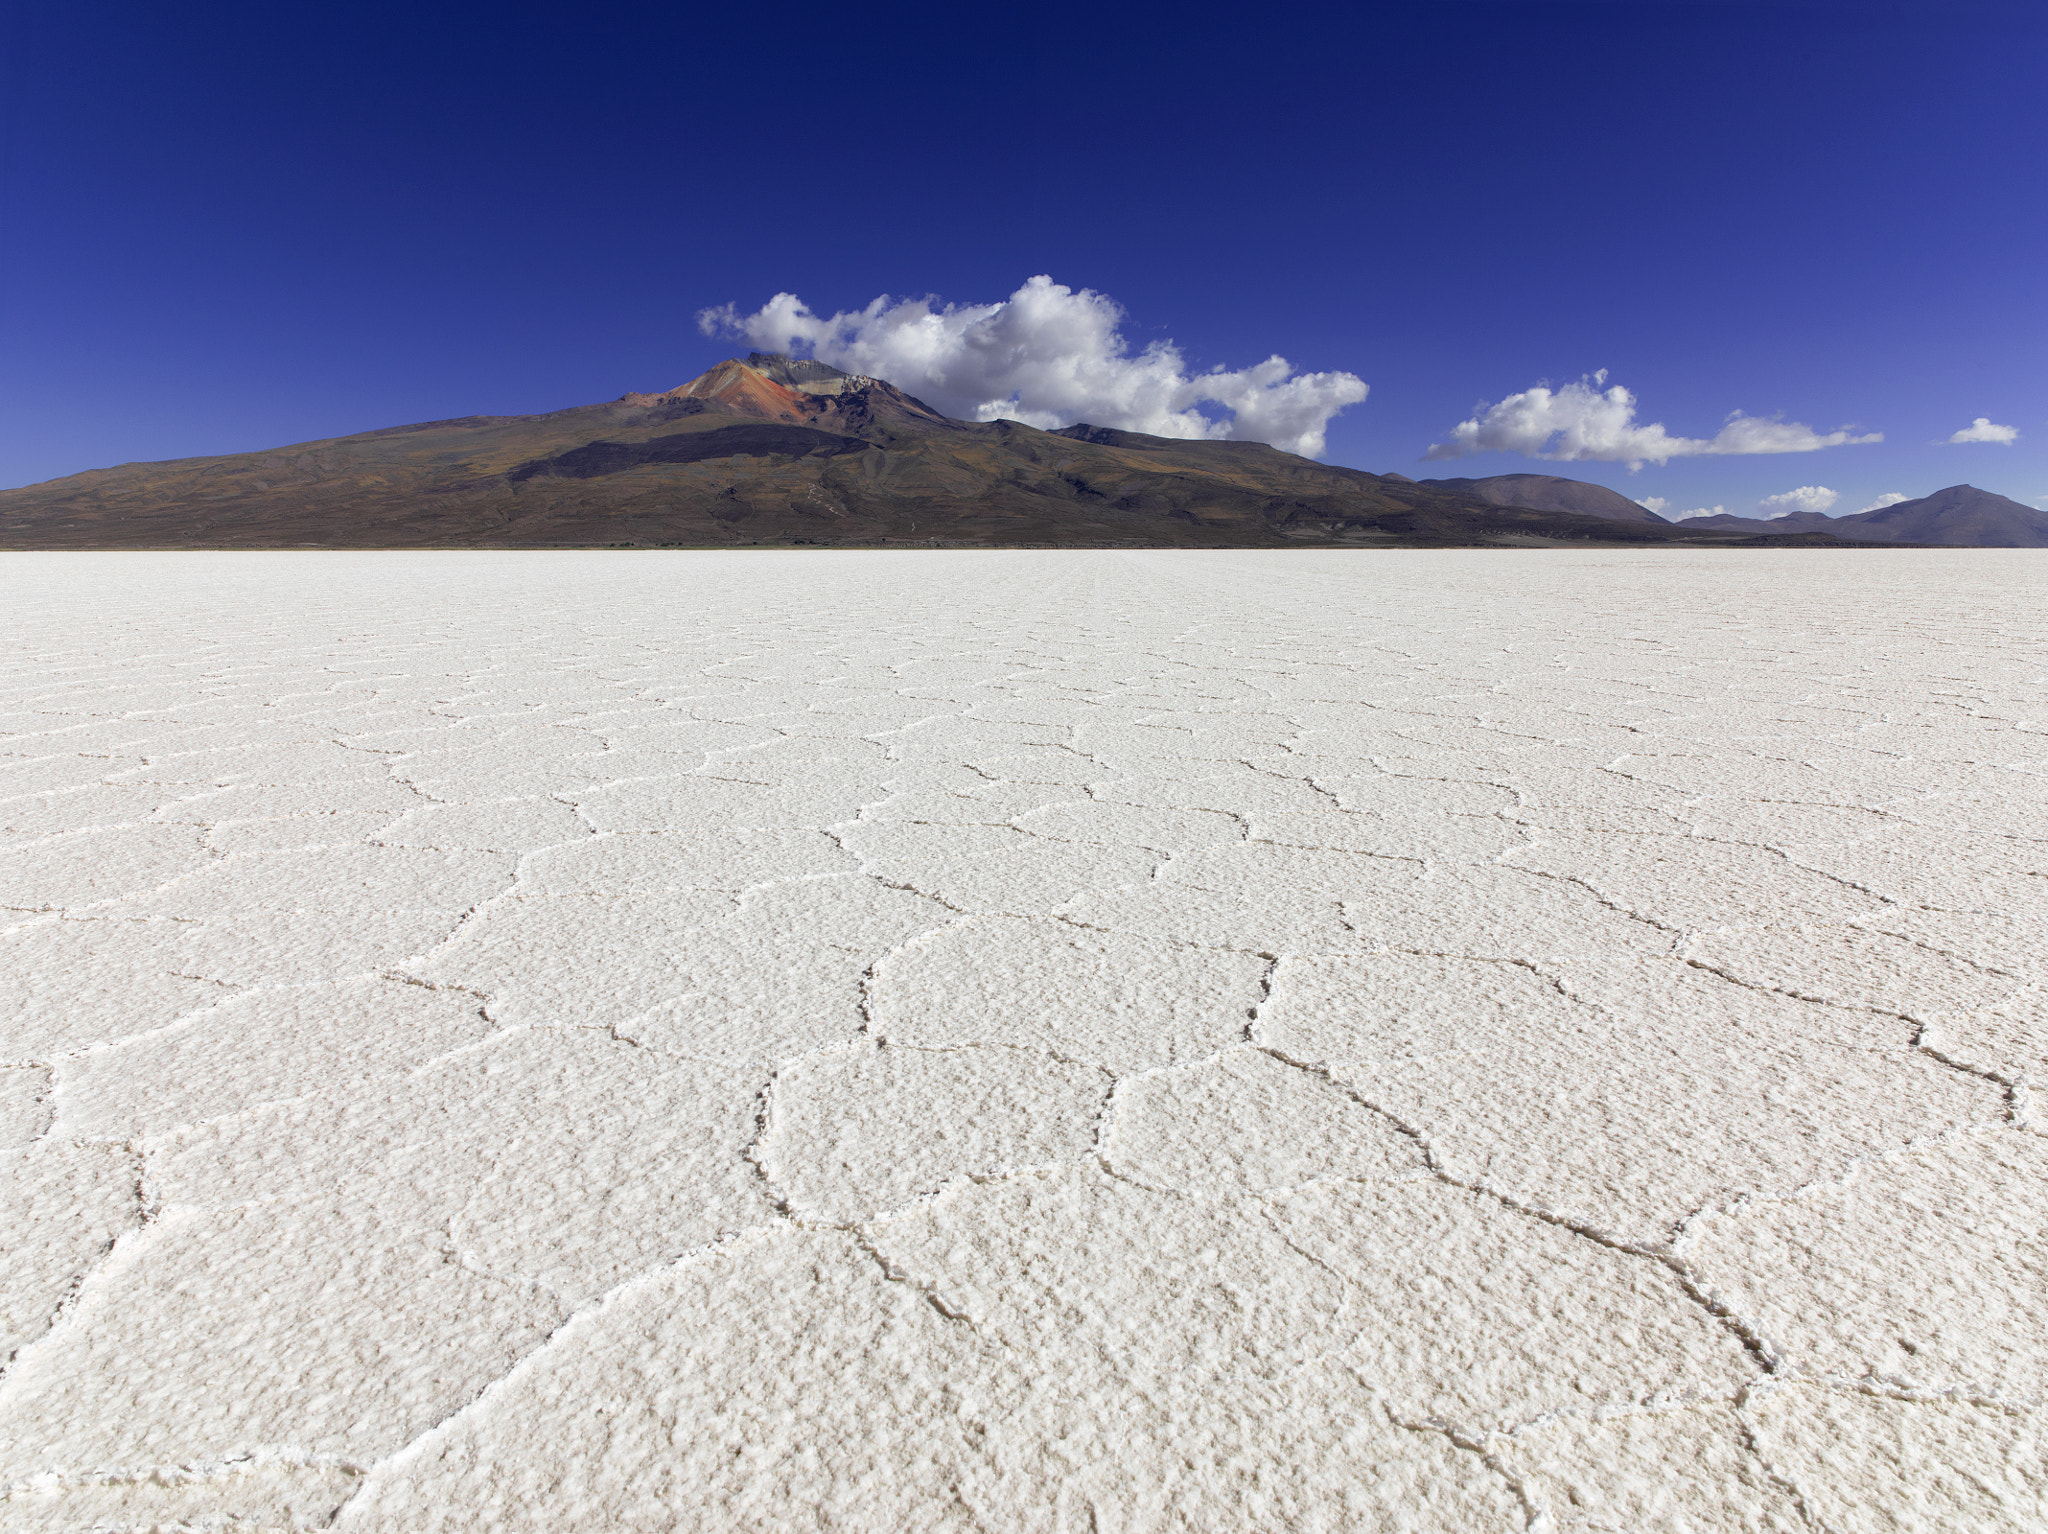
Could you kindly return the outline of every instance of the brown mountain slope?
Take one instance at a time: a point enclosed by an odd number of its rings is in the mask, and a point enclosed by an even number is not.
[[[1481,478],[1425,479],[1421,484],[1476,497],[1491,504],[1603,517],[1617,520],[1667,525],[1665,519],[1608,487],[1548,475],[1534,474],[1510,474]]]
[[[952,421],[887,383],[776,355],[726,361],[677,389],[533,416],[454,418],[246,454],[118,466],[0,493],[0,548],[527,547],[612,545],[891,544],[1190,547],[1510,543],[1531,541],[1730,542],[1729,535],[1502,506],[1426,484],[1318,463],[1256,443],[1171,440],[1083,425],[1051,433],[1016,423]]]

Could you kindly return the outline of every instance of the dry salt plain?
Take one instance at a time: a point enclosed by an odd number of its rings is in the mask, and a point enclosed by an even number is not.
[[[0,1111],[0,1527],[18,1531],[255,1526],[395,1530],[2033,1530],[2048,1522],[2041,1397],[2048,1372],[2048,1120],[2033,1090],[2048,1044],[2048,559],[2028,552],[864,553],[9,556],[3,563]]]

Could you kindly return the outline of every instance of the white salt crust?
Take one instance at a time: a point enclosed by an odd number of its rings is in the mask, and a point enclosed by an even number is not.
[[[7,555],[0,572],[0,1529],[1293,1531],[2023,1531],[2048,1525],[2048,1120],[2048,560],[2035,552]]]

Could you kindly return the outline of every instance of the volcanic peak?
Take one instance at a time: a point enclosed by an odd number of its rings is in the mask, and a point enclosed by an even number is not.
[[[741,418],[822,427],[829,430],[856,431],[879,422],[895,421],[927,430],[960,429],[964,423],[955,422],[884,380],[841,371],[814,359],[796,359],[784,354],[753,352],[745,359],[727,358],[690,381],[660,394],[628,393],[617,404],[657,410],[671,417],[688,404]]]
[[[864,375],[851,375],[814,359],[796,359],[785,354],[756,352],[750,354],[742,365],[761,373],[777,382],[805,393],[817,395],[835,395],[864,387],[876,381]]]

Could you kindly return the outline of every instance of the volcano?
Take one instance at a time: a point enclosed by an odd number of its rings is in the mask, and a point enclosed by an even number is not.
[[[1522,505],[1498,482],[1426,482],[1327,465],[1254,442],[1170,439],[1082,423],[1049,432],[1014,421],[956,421],[887,382],[777,353],[727,359],[677,388],[536,415],[459,417],[235,455],[125,464],[0,493],[0,549],[735,546],[1223,547],[1755,542],[1741,533],[1669,527],[1611,491],[1580,485],[1601,507],[1546,480]],[[1837,541],[1794,534],[1761,542]]]

